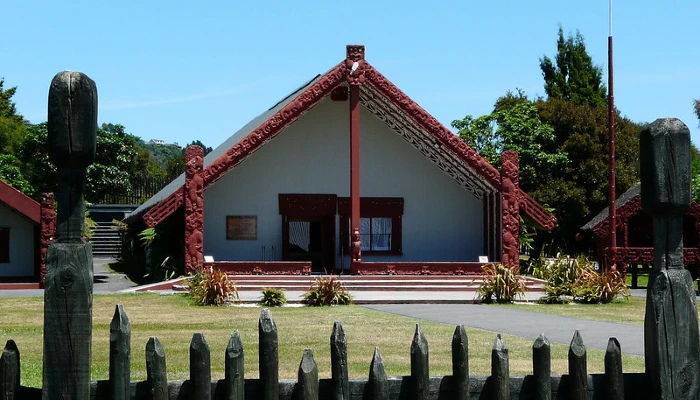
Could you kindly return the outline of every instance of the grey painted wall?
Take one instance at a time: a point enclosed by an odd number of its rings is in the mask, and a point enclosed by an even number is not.
[[[34,276],[34,223],[10,209],[3,204],[0,204],[0,227],[10,227],[10,264],[0,263],[0,276]]]
[[[271,247],[275,246],[278,260],[281,255],[282,235],[278,203],[278,193],[301,193],[334,194],[340,197],[349,197],[349,107],[347,102],[336,102],[326,99],[320,103],[205,191],[204,252],[218,260],[261,260],[261,246],[266,246],[269,260]],[[483,204],[370,113],[362,108],[361,118],[361,197],[403,197],[405,202],[402,233],[403,256],[363,256],[364,261],[476,261],[483,252]],[[257,215],[258,240],[226,240],[225,223],[226,215]],[[349,266],[347,257],[343,265]],[[339,242],[336,231],[336,247]]]

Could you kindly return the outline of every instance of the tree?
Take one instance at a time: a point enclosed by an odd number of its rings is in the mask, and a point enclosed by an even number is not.
[[[544,88],[548,97],[559,99],[570,100],[579,105],[586,104],[597,106],[605,105],[607,101],[606,94],[606,89],[602,81],[602,71],[600,67],[594,65],[591,57],[587,52],[583,36],[577,31],[575,36],[569,35],[565,40],[563,30],[559,26],[557,45],[557,54],[553,63],[549,57],[545,56],[539,61],[545,82]]]
[[[10,99],[15,95],[17,87],[13,87],[8,89],[4,89],[4,78],[0,78],[0,117],[12,118],[17,120],[19,122],[23,121],[22,115],[17,114],[16,109],[16,104]]]
[[[694,100],[694,110],[696,115],[700,120],[700,100]]]
[[[34,196],[35,191],[31,184],[25,179],[20,170],[20,161],[14,156],[7,154],[0,154],[0,179],[12,186],[21,192],[29,196]]]
[[[459,130],[460,137],[483,157],[493,165],[500,166],[500,155],[505,150],[514,150],[518,152],[520,159],[520,186],[527,191],[534,190],[542,180],[546,180],[551,170],[564,168],[568,162],[567,154],[557,149],[554,133],[552,127],[542,122],[535,103],[528,100],[520,89],[516,94],[510,92],[497,100],[492,113],[475,119],[468,114],[463,120],[456,120],[452,122],[452,126]]]
[[[15,104],[12,99],[16,92],[17,87],[13,87],[8,89],[4,89],[4,78],[0,78],[0,154],[15,154],[26,134],[26,130],[22,116],[17,114]]]

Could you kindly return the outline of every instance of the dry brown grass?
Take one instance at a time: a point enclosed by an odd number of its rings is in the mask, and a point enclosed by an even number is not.
[[[258,362],[257,325],[260,309],[243,307],[204,307],[194,305],[183,296],[136,295],[111,295],[95,296],[93,310],[93,352],[92,378],[97,380],[108,379],[109,326],[116,304],[123,304],[132,325],[132,380],[145,380],[145,346],[149,337],[157,335],[166,352],[169,379],[187,379],[189,375],[189,344],[195,331],[203,333],[211,349],[212,375],[214,379],[223,378],[224,350],[232,330],[238,329],[244,346],[246,361],[246,377],[257,377]],[[430,344],[431,375],[451,375],[451,340],[455,326],[418,320],[371,310],[356,306],[314,307],[273,309],[273,316],[279,331],[280,355],[280,375],[282,379],[295,379],[304,348],[313,348],[321,378],[330,377],[330,359],[329,340],[334,321],[342,321],[348,342],[350,377],[366,377],[375,345],[379,346],[389,376],[410,375],[410,344],[416,325],[419,321]],[[0,340],[15,339],[21,352],[23,385],[41,387],[43,318],[43,298],[0,299]],[[470,344],[470,368],[473,375],[490,375],[490,354],[496,333],[468,328]],[[510,354],[510,370],[512,375],[524,375],[532,373],[531,340],[504,335]],[[565,374],[567,370],[567,347],[563,345],[552,345],[552,365],[554,374]],[[603,372],[603,351],[589,350],[589,373]],[[628,356],[624,358],[625,372],[642,372],[644,367],[642,357]]]

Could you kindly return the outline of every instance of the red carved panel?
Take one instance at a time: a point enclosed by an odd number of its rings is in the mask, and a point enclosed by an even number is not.
[[[39,253],[40,259],[40,284],[43,288],[46,271],[46,255],[48,251],[48,248],[54,239],[56,228],[56,215],[54,209],[54,193],[43,193],[41,198],[40,211],[40,249]]]
[[[364,75],[369,84],[395,104],[423,129],[430,133],[441,145],[447,148],[462,159],[469,166],[480,174],[491,185],[495,188],[500,188],[500,175],[497,169],[491,165],[456,135],[438,121],[368,63],[366,61]]]
[[[351,273],[359,275],[468,275],[481,275],[483,263],[473,262],[353,262],[351,266]]]
[[[365,80],[365,68],[366,64],[365,59],[365,47],[362,45],[348,45],[346,48],[346,59],[343,64],[345,68],[346,79],[350,85],[357,86],[362,85]]]
[[[639,264],[654,264],[654,247],[619,247],[615,249],[614,256],[614,263]],[[697,248],[683,248],[684,262],[687,265],[696,264],[700,262],[700,250]]]
[[[185,272],[190,273],[203,267],[203,241],[204,202],[203,195],[204,189],[203,164],[204,152],[200,146],[193,145],[186,148],[185,185],[184,191],[186,195],[184,199],[185,207]]]
[[[278,198],[279,204],[279,213],[288,217],[311,217],[334,216],[336,215],[337,196],[333,194],[279,194]]]
[[[229,274],[242,275],[310,275],[312,266],[310,261],[223,261],[220,262],[206,262],[204,265],[206,269],[212,267],[224,271]]]
[[[519,165],[518,154],[513,151],[503,151],[501,158],[502,166],[501,179],[502,201],[502,234],[501,263],[506,266],[513,267],[519,265],[519,214],[520,206],[519,195],[520,191],[519,186]]]
[[[167,197],[162,200],[147,212],[143,215],[143,220],[146,226],[150,227],[154,227],[165,219],[181,207],[184,205],[184,186],[177,189]]]
[[[557,225],[557,221],[555,217],[535,200],[522,190],[519,191],[520,202],[520,209],[524,212],[542,227],[548,230],[554,229]]]

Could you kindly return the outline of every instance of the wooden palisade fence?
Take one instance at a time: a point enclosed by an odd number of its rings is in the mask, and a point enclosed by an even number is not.
[[[650,387],[644,373],[622,374],[621,347],[615,338],[610,338],[605,357],[605,373],[588,375],[586,348],[578,331],[574,334],[569,351],[569,374],[562,376],[551,376],[550,343],[543,334],[533,344],[533,375],[522,377],[510,377],[508,349],[499,334],[496,338],[492,351],[492,369],[490,377],[473,377],[469,375],[468,339],[464,325],[457,326],[452,341],[452,376],[434,377],[429,376],[429,359],[428,342],[418,324],[410,347],[411,375],[403,377],[387,377],[379,349],[375,348],[367,379],[348,379],[347,342],[341,323],[334,324],[330,340],[332,378],[319,380],[317,366],[311,349],[304,349],[296,381],[280,381],[278,367],[278,332],[270,311],[264,308],[259,319],[259,379],[244,379],[244,350],[238,331],[233,331],[225,351],[225,379],[211,380],[210,348],[201,333],[194,333],[190,348],[190,380],[168,382],[165,351],[156,337],[150,337],[145,348],[147,380],[133,383],[130,378],[130,323],[121,305],[117,305],[110,327],[110,359],[109,380],[91,382],[91,399],[216,400],[271,399],[291,400],[330,399],[334,400],[463,399],[646,399]],[[8,340],[0,359],[0,400],[21,399],[41,399],[41,389],[20,387],[20,353],[14,341]]]

